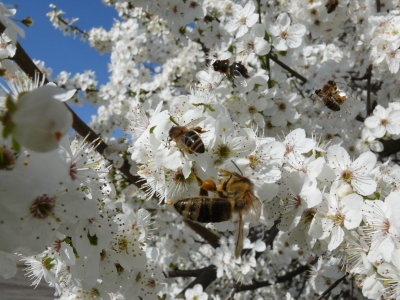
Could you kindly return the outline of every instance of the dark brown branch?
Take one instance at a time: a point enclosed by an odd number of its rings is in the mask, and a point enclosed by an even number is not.
[[[176,298],[185,298],[184,295],[186,290],[194,287],[194,285],[199,284],[203,285],[203,290],[205,290],[217,277],[216,266],[214,265],[210,265],[209,267],[203,268],[195,280],[190,283],[181,293],[176,296]]]
[[[367,70],[367,116],[371,115],[372,111],[371,100],[371,85],[372,69],[372,65],[370,65]]]
[[[303,280],[302,285],[296,297],[294,298],[297,299],[298,299],[302,293],[304,289],[308,278],[305,276],[304,276]]]
[[[219,237],[209,230],[200,224],[184,218],[184,222],[194,231],[198,234],[210,244],[214,249],[218,247],[219,247]]]
[[[378,13],[381,11],[381,4],[380,0],[376,0],[376,9]]]
[[[16,48],[16,54],[12,59],[26,74],[32,78],[42,73],[36,66],[32,60],[25,51],[17,41]],[[101,137],[94,132],[87,124],[83,122],[69,106],[65,104],[73,115],[73,129],[79,134],[83,137],[87,137],[88,142],[92,142]],[[130,164],[126,160],[120,170],[125,176],[129,181],[139,187],[141,187],[141,184],[139,184],[140,178],[139,176],[134,176],[129,172],[130,168]],[[105,142],[101,141],[99,145],[96,149],[101,155],[108,146]],[[5,29],[4,25],[0,22],[0,32],[3,32]],[[49,82],[47,78],[45,78],[45,83]]]
[[[379,160],[382,161],[383,161],[383,159],[389,156],[397,153],[400,152],[400,140],[380,140],[384,147],[384,149],[383,151],[379,153]]]
[[[293,76],[301,80],[303,84],[307,82],[307,79],[298,73],[282,62],[276,58],[274,56],[271,52],[270,54],[269,52],[268,57],[270,59],[287,71]]]
[[[77,31],[86,38],[90,37],[89,36],[89,34],[79,28],[78,27],[67,23],[63,18],[59,17],[58,16],[58,20],[68,27],[69,27],[71,31]]]
[[[265,237],[263,240],[268,248],[269,245],[272,249],[273,240],[274,241],[276,237],[279,232],[279,230],[277,227],[277,226],[280,222],[280,220],[276,220],[274,224],[268,232],[267,231]],[[255,256],[256,260],[262,255],[262,252],[257,252]]]
[[[195,277],[199,275],[204,268],[200,269],[192,270],[182,270],[176,269],[178,270],[169,271],[166,277],[170,278],[175,277]]]
[[[348,273],[346,274],[342,277],[333,283],[324,293],[319,296],[316,300],[320,300],[322,299],[329,293],[345,279],[348,275]]]
[[[304,272],[308,271],[311,267],[311,265],[315,263],[318,259],[317,257],[313,257],[307,265],[301,266],[295,270],[286,274],[286,275],[277,277],[275,283],[279,283],[287,281]],[[263,287],[269,286],[272,284],[268,281],[255,281],[254,279],[253,284],[247,285],[240,285],[236,286],[235,291],[236,292],[240,292],[250,290],[254,290]]]

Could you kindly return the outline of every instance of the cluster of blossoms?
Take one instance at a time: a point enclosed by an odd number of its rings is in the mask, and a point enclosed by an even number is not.
[[[16,273],[14,253],[20,254],[35,285],[43,278],[61,299],[165,299],[179,297],[189,299],[265,299],[312,299],[328,290],[336,280],[343,281],[329,292],[336,299],[351,292],[352,297],[400,299],[400,201],[400,168],[394,155],[385,161],[378,161],[378,153],[396,154],[396,139],[400,138],[399,71],[400,11],[394,10],[397,1],[381,0],[377,9],[372,1],[298,1],[276,2],[247,0],[236,4],[230,1],[114,1],[102,1],[116,8],[120,17],[109,31],[97,27],[83,36],[100,53],[111,51],[110,81],[98,88],[94,71],[73,75],[63,71],[53,80],[57,86],[31,80],[8,59],[2,60],[2,68],[9,72],[8,88],[3,86],[0,170],[0,274],[7,279]],[[238,215],[227,221],[200,226],[185,222],[172,205],[181,199],[200,197],[199,179],[215,181],[219,189],[209,197],[219,197],[224,185],[221,170],[240,173],[254,184],[248,191],[262,203],[260,220],[252,219],[252,208],[244,216],[244,251],[236,258]],[[100,107],[90,126],[108,145],[102,156],[95,151],[99,143],[67,136],[73,117],[63,103],[80,104],[87,100]],[[16,37],[22,30],[6,17],[15,14],[0,4],[0,21],[8,28],[2,36],[1,58],[12,58],[15,54]],[[62,20],[63,12],[52,5],[49,17],[54,26],[65,32],[79,32],[75,21]],[[171,128],[179,126],[196,134],[191,138],[204,144],[204,151],[196,151],[187,140],[170,135]],[[118,170],[127,162],[131,164],[130,173],[140,175],[142,189],[127,181]],[[116,128],[124,129],[128,139],[111,137]],[[52,72],[37,61],[37,66],[50,78]],[[190,283],[188,276],[198,276],[198,280]],[[353,290],[353,281],[360,289]]]

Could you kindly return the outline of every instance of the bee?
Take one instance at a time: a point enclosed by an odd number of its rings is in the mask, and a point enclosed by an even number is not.
[[[339,0],[328,0],[326,4],[325,5],[328,14],[332,13],[337,7],[339,4]]]
[[[236,61],[230,66],[230,59],[220,60],[215,60],[212,64],[213,70],[225,74],[226,76],[230,75],[234,80],[234,82],[237,86],[246,87],[247,85],[246,79],[250,78],[247,68],[245,67],[243,63],[246,59],[248,55],[248,50],[244,50],[239,52],[236,57]]]
[[[205,117],[200,118],[196,119],[189,123],[184,126],[173,126],[169,131],[169,136],[168,143],[173,140],[182,153],[186,152],[190,154],[197,153],[205,153],[205,147],[203,142],[199,135],[200,134],[206,132],[199,126],[193,127],[197,124],[207,118]]]
[[[326,107],[333,111],[340,111],[341,107],[340,106],[346,101],[347,97],[345,96],[341,96],[338,91],[336,82],[333,80],[329,80],[322,88],[315,91],[316,95],[321,98],[324,103]]]
[[[184,217],[191,220],[204,223],[215,222],[222,222],[232,219],[233,214],[238,214],[238,228],[237,239],[235,249],[235,257],[239,257],[243,247],[244,225],[243,216],[251,211],[256,221],[260,218],[262,205],[260,201],[254,194],[253,188],[254,184],[251,180],[235,172],[230,172],[223,169],[219,170],[221,177],[219,184],[215,192],[219,197],[200,196],[181,199],[174,204],[175,209]],[[201,192],[210,187],[209,190],[216,188],[207,181],[201,185]]]

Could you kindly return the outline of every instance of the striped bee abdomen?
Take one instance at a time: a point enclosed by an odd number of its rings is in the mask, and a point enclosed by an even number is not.
[[[184,217],[191,220],[204,223],[215,222],[220,222],[229,220],[231,218],[232,208],[231,202],[229,200],[221,198],[205,197],[192,197],[191,198],[187,198],[177,201],[174,206],[179,213]]]
[[[193,130],[191,130],[186,132],[185,132],[182,138],[184,144],[187,148],[189,150],[195,153],[204,153],[205,151],[204,143],[203,142],[199,135]]]

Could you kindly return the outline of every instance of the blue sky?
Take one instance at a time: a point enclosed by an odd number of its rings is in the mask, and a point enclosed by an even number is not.
[[[87,31],[94,27],[102,27],[107,30],[111,28],[114,18],[119,18],[114,8],[105,6],[100,0],[14,0],[11,2],[3,2],[9,7],[17,6],[17,13],[14,17],[19,20],[29,16],[34,20],[34,24],[29,29],[22,25],[25,32],[25,39],[20,38],[19,42],[32,59],[38,59],[45,62],[45,66],[53,69],[53,77],[64,70],[70,73],[72,77],[76,73],[82,73],[86,70],[90,70],[95,71],[97,80],[99,84],[105,84],[108,80],[108,73],[107,66],[110,58],[108,53],[101,55],[78,37],[74,39],[73,36],[64,36],[60,30],[54,28],[46,15],[50,10],[49,5],[53,4],[65,12],[64,17],[71,19],[74,18],[79,18],[76,25],[81,29]],[[90,122],[91,115],[96,113],[97,109],[87,104],[82,108],[71,106],[86,123]]]

